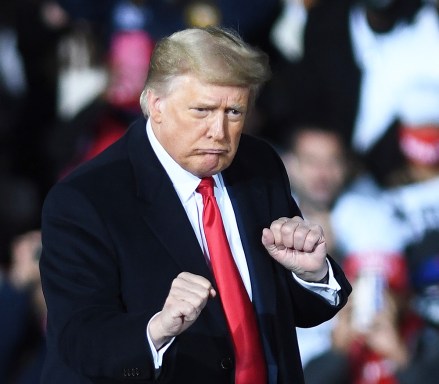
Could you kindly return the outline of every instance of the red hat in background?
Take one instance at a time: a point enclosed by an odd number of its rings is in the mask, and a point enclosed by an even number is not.
[[[439,82],[437,76],[434,78],[424,79],[423,81],[413,82],[403,95],[400,101],[398,117],[400,121],[399,134],[399,141],[401,150],[405,157],[413,163],[421,165],[435,165],[439,163]]]
[[[401,150],[406,157],[408,159],[414,163],[424,165],[434,165],[439,163],[439,123],[434,124],[427,124],[419,126],[401,125],[399,133],[400,137],[400,146]]]
[[[362,272],[373,272],[382,276],[389,287],[391,289],[397,292],[403,292],[409,289],[408,269],[406,261],[403,255],[399,253],[369,252],[361,252],[363,253],[349,254],[344,261],[343,266],[344,271],[348,279],[352,281],[356,279],[360,274]]]

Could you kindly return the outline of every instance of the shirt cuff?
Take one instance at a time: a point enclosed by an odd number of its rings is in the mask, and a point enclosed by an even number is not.
[[[146,332],[147,338],[152,355],[155,369],[157,369],[161,368],[163,360],[163,356],[175,339],[175,337],[172,338],[169,342],[165,344],[157,351],[155,347],[149,332],[149,328],[150,322],[161,312],[159,312],[152,317],[148,323]]]
[[[326,259],[328,266],[329,279],[327,284],[318,283],[305,281],[296,276],[293,272],[292,274],[296,281],[305,288],[318,294],[331,304],[335,306],[339,304],[339,300],[338,291],[342,290],[334,276],[332,267],[328,259]]]

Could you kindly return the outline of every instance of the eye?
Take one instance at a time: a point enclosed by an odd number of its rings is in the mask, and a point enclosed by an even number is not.
[[[209,109],[204,107],[195,107],[191,108],[192,113],[197,117],[204,117],[208,115]]]
[[[229,109],[227,109],[226,112],[230,119],[234,120],[238,120],[243,116],[243,112],[237,109],[231,108]]]

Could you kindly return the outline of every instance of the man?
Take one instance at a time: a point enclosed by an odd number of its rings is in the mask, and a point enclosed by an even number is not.
[[[133,125],[119,141],[56,185],[48,195],[43,211],[43,252],[40,264],[44,291],[48,307],[48,355],[42,383],[93,383],[150,382],[202,384],[243,383],[304,383],[294,327],[315,325],[333,316],[346,302],[351,289],[341,270],[326,254],[326,244],[321,228],[303,221],[290,193],[289,182],[281,162],[271,147],[260,141],[242,134],[246,114],[258,88],[268,76],[267,56],[248,46],[234,34],[218,28],[184,30],[162,40],[155,47],[141,101],[142,108],[149,118]],[[234,283],[245,287],[241,302],[249,309],[239,323],[233,325],[228,299],[238,298],[238,292],[223,294],[223,289]],[[233,254],[240,277],[223,284],[222,274],[218,272],[217,250],[220,246],[224,252]],[[204,219],[215,203],[211,192],[205,194],[206,183],[215,185],[214,191],[221,214]],[[223,228],[212,237],[209,223],[216,222],[222,217],[229,245],[217,240],[224,236]],[[247,332],[249,323],[255,335],[236,341],[241,332]],[[250,346],[246,354],[239,353],[244,346]],[[241,305],[232,305],[232,309],[241,310]]]
[[[339,248],[335,241],[331,223],[333,206],[340,194],[348,178],[347,154],[341,138],[336,132],[319,125],[310,124],[294,127],[287,141],[288,148],[282,156],[290,181],[293,194],[304,217],[308,221],[318,223],[324,230],[328,253],[339,263],[342,259]],[[328,321],[320,325],[310,328],[298,328],[297,333],[302,364],[304,368],[306,377],[306,366],[309,360],[325,351],[331,347],[331,332],[333,325],[333,321]]]
[[[287,150],[282,157],[289,177],[293,194],[297,201],[303,215],[308,221],[319,223],[324,231],[328,252],[333,258],[337,253],[337,248],[332,235],[331,222],[331,211],[349,177],[348,157],[344,144],[340,136],[334,131],[318,125],[305,125],[295,128],[290,137]]]

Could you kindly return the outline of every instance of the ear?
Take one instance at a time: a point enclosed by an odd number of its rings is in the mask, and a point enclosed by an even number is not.
[[[162,106],[163,101],[162,98],[157,95],[153,90],[149,89],[148,88],[146,96],[149,114],[149,116],[154,122],[159,123],[162,121],[162,110],[163,104]]]

